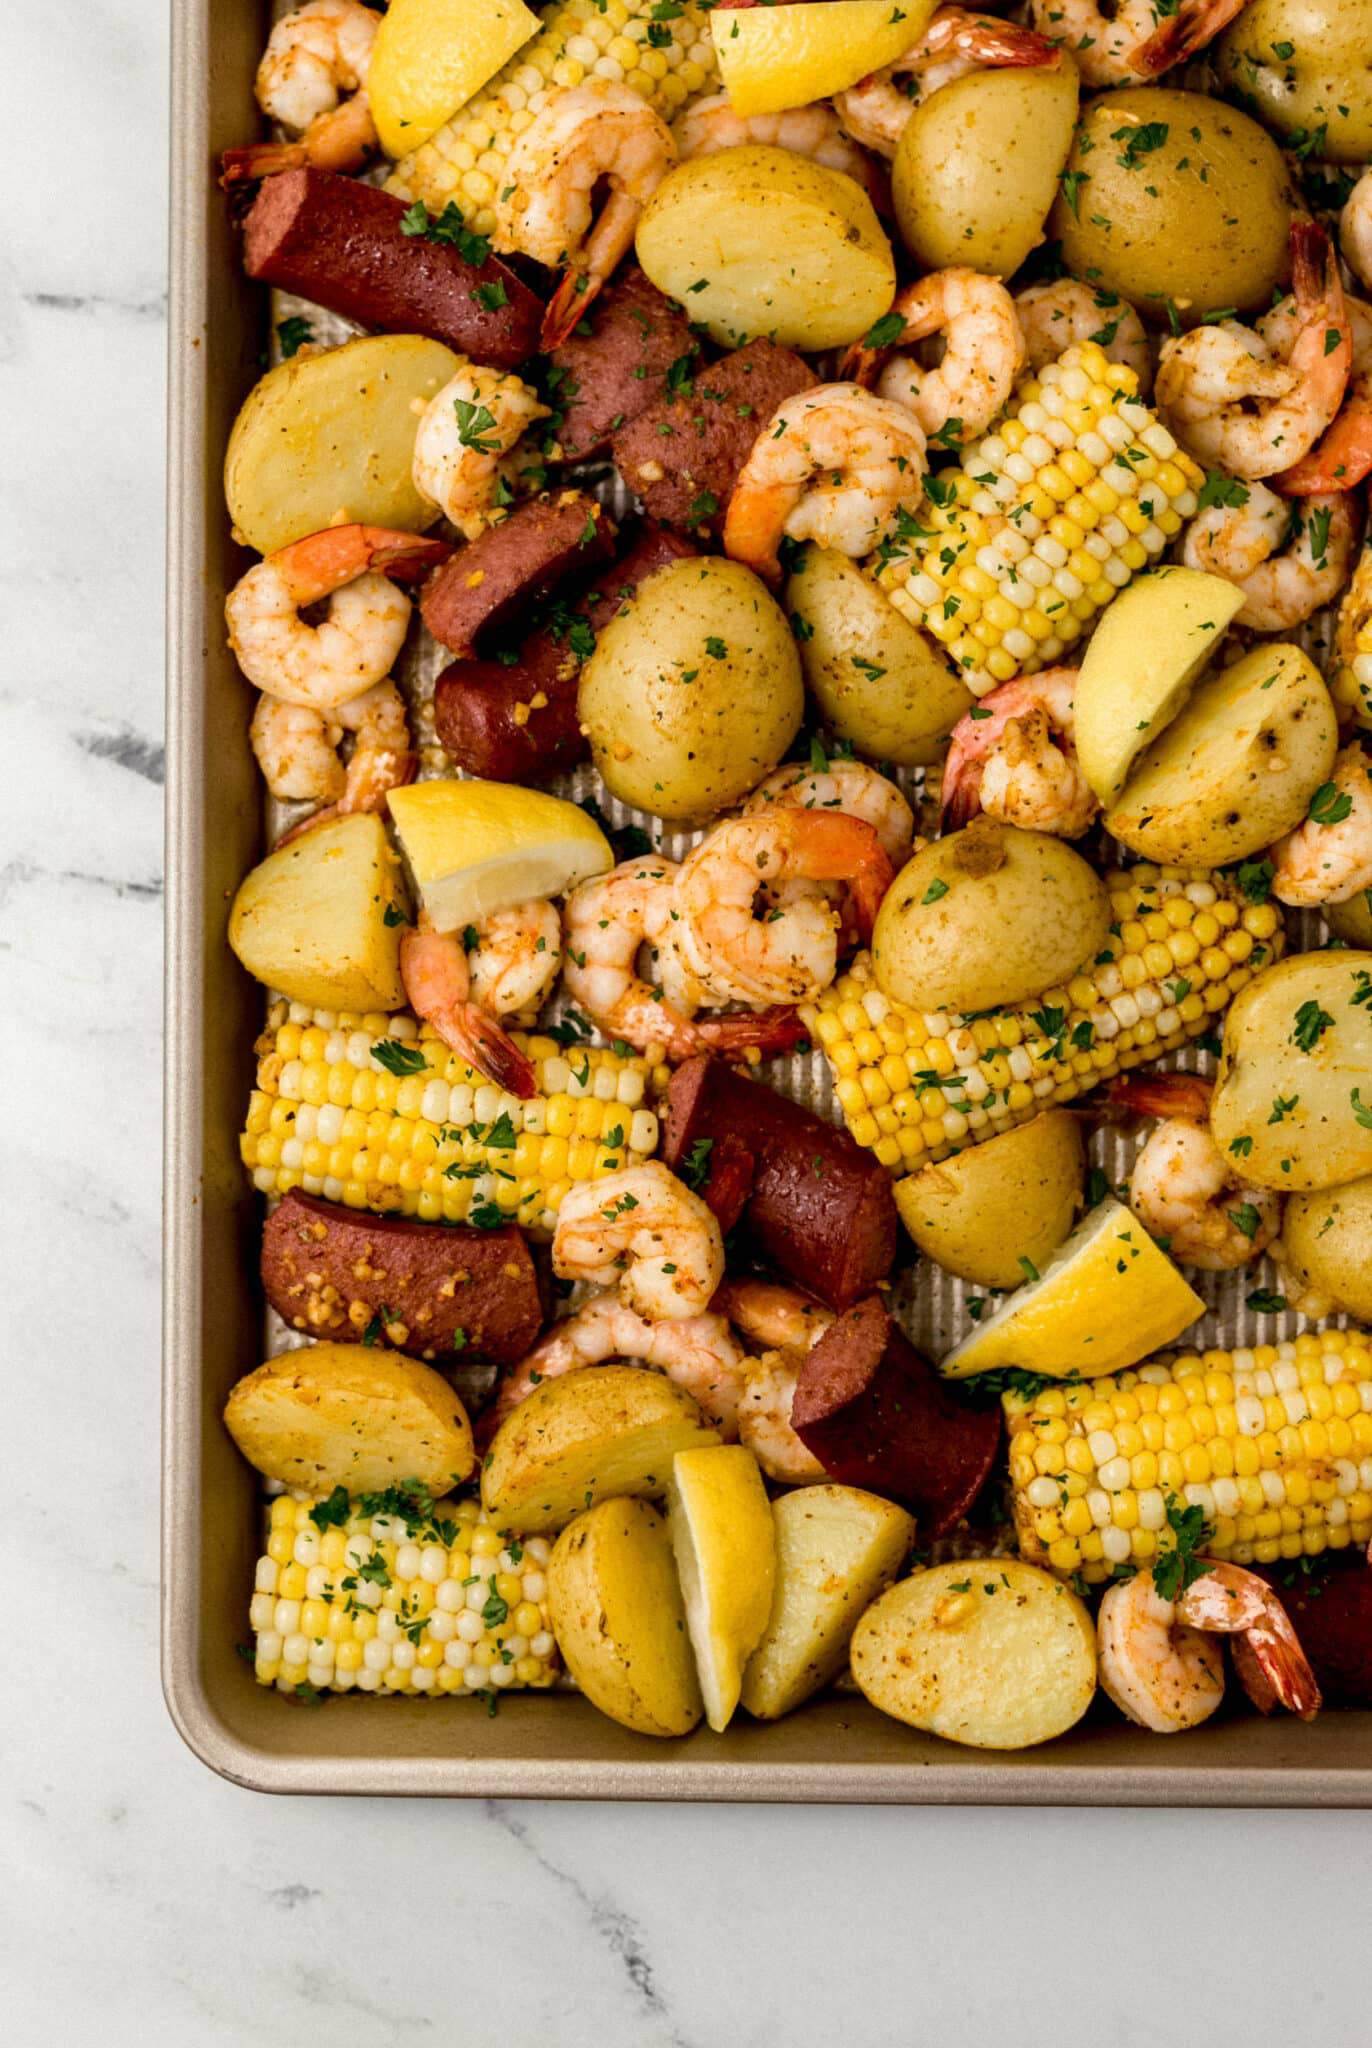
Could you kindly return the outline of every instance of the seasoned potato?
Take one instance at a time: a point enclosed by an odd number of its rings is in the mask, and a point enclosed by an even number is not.
[[[889,243],[866,193],[848,176],[782,148],[750,144],[691,159],[674,168],[657,188],[637,227],[638,261],[654,285],[683,304],[721,346],[732,347],[758,336],[808,351],[837,348],[858,340],[889,306],[895,287],[895,267]]]
[[[1226,1015],[1220,1071],[1211,1104],[1211,1130],[1222,1152],[1238,1160],[1244,1180],[1283,1192],[1332,1188],[1372,1172],[1372,952],[1338,951],[1301,954],[1271,966],[1240,992]]]
[[[224,482],[229,512],[238,538],[265,554],[331,524],[353,521],[409,531],[423,531],[439,516],[436,508],[418,495],[410,473],[419,411],[457,371],[460,360],[441,343],[411,334],[362,337],[318,355],[297,355],[269,371],[250,392],[235,421],[225,457]]]
[[[1322,1317],[1334,1312],[1346,1312],[1365,1322],[1372,1321],[1372,1179],[1372,1174],[1331,1189],[1290,1196],[1285,1206],[1278,1255],[1291,1304],[1307,1314]]]
[[[1360,166],[1372,152],[1372,0],[1250,0],[1215,48],[1218,72],[1235,98],[1292,145],[1313,145],[1317,159]]]
[[[665,1494],[675,1452],[720,1441],[690,1396],[664,1376],[640,1367],[608,1365],[582,1368],[542,1383],[500,1425],[481,1471],[484,1508],[499,1524],[523,1531],[559,1529],[596,1500],[628,1494],[658,1498]]]
[[[896,877],[878,912],[871,949],[876,981],[885,995],[921,1010],[977,1010],[1026,999],[1067,978],[1102,948],[1109,931],[1110,911],[1106,888],[1083,858],[1061,840],[982,819],[917,851]]]
[[[578,709],[600,773],[611,795],[664,819],[704,819],[736,801],[776,766],[799,727],[805,706],[799,659],[784,614],[758,577],[740,564],[718,557],[675,561],[646,579],[631,602],[603,629],[580,674]]]
[[[325,1494],[341,1484],[351,1493],[376,1491],[410,1479],[441,1496],[470,1474],[475,1461],[471,1428],[464,1406],[447,1381],[429,1366],[380,1346],[323,1342],[294,1350],[268,1361],[233,1386],[224,1411],[224,1422],[243,1455],[264,1475],[289,1487]]]
[[[1124,845],[1149,860],[1185,866],[1221,866],[1259,852],[1304,819],[1312,793],[1329,777],[1337,747],[1337,719],[1327,687],[1309,657],[1293,645],[1267,643],[1206,678],[1193,690],[1188,704],[1137,761],[1118,801],[1105,815],[1106,828]]]
[[[901,1508],[862,1488],[822,1483],[784,1493],[772,1502],[776,1557],[776,1577],[769,1621],[743,1673],[742,1705],[758,1719],[779,1719],[835,1678],[842,1671],[852,1630],[864,1609],[896,1575],[915,1538],[915,1520]]]
[[[920,263],[932,269],[958,264],[1009,277],[1040,242],[1072,144],[1078,105],[1078,74],[1065,51],[1051,68],[981,69],[942,87],[915,107],[900,137],[892,172],[893,200],[902,237]]]
[[[904,766],[929,765],[938,759],[949,732],[974,702],[965,684],[937,647],[895,609],[879,586],[850,558],[808,542],[798,557],[785,589],[785,601],[799,646],[805,682],[828,726],[863,756]]]
[[[1271,138],[1251,118],[1203,94],[1141,85],[1102,93],[1085,108],[1049,226],[1070,272],[1131,301],[1156,324],[1166,323],[1170,306],[1187,325],[1227,306],[1247,310],[1265,306],[1286,269],[1288,232],[1294,201],[1281,153]]]
[[[259,980],[294,1001],[334,1011],[392,1011],[404,1006],[405,995],[399,972],[399,940],[406,921],[397,859],[379,816],[359,812],[326,822],[268,855],[241,883],[230,912],[227,940],[245,968]]]
[[[923,1168],[897,1182],[895,1200],[903,1222],[917,1246],[944,1269],[983,1287],[1018,1287],[1025,1275],[1025,1260],[1040,1270],[1069,1234],[1084,1182],[1084,1149],[1079,1122],[1070,1111],[1047,1110],[1032,1121]]]
[[[1345,902],[1323,906],[1322,913],[1333,934],[1354,947],[1372,949],[1372,891],[1364,890]]]
[[[1096,1636],[1089,1610],[1064,1583],[1034,1566],[1000,1557],[940,1565],[903,1580],[881,1596],[859,1621],[851,1646],[852,1675],[873,1706],[917,1728],[970,1746],[1002,1750],[1018,1749],[1049,1740],[1073,1726],[1088,1709],[1096,1688]]]
[[[666,1520],[646,1500],[616,1497],[576,1516],[556,1540],[547,1570],[547,1592],[553,1632],[571,1675],[597,1709],[635,1732],[660,1737],[683,1736],[697,1725],[704,1712]]]

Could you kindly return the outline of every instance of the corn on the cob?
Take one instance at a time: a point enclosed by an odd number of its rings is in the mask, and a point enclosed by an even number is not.
[[[1206,1526],[1202,1554],[1239,1563],[1268,1563],[1366,1544],[1372,1536],[1372,1342],[1364,1331],[1332,1329],[1275,1346],[1180,1355],[1105,1379],[1048,1388],[1034,1396],[1005,1395],[1014,1514],[1021,1553],[1058,1571],[1099,1581],[1117,1565],[1147,1566],[1177,1545],[1177,1506],[1200,1508]]]
[[[1223,873],[1142,866],[1105,875],[1113,916],[1109,948],[1064,985],[1033,1001],[965,1018],[955,1013],[919,1013],[883,995],[875,984],[869,955],[863,952],[801,1016],[831,1063],[835,1094],[852,1135],[898,1175],[1024,1122],[1050,1104],[1068,1102],[1121,1071],[1161,1057],[1202,1034],[1259,967],[1279,957],[1285,937],[1274,905],[1250,903]]]
[[[295,1186],[350,1207],[478,1226],[516,1222],[538,1233],[551,1233],[562,1198],[573,1184],[640,1163],[656,1150],[659,1125],[648,1094],[665,1086],[669,1074],[642,1055],[580,1045],[564,1051],[551,1036],[512,1033],[534,1065],[540,1093],[523,1101],[493,1086],[408,1015],[326,1013],[282,1002],[275,1004],[258,1045],[257,1085],[251,1097],[240,1153],[259,1191],[278,1196]]]
[[[932,482],[931,503],[881,547],[871,565],[897,609],[942,644],[975,695],[985,694],[1003,680],[1054,664],[1134,574],[1158,557],[1196,507],[1202,472],[1153,413],[1137,399],[1137,375],[1089,343],[1072,346],[1054,363],[1018,384],[1007,417]]]
[[[317,1691],[446,1694],[549,1685],[557,1674],[558,1660],[548,1615],[545,1570],[550,1547],[542,1538],[518,1539],[496,1530],[473,1499],[433,1504],[417,1490],[403,1487],[349,1500],[340,1488],[323,1502],[281,1495],[271,1504],[266,1551],[257,1561],[250,1611],[256,1679],[286,1692],[309,1686]]]
[[[1351,719],[1364,728],[1372,726],[1372,551],[1364,550],[1340,605],[1334,644],[1334,661],[1329,687],[1343,719]]]
[[[387,189],[407,199],[420,199],[435,213],[454,201],[472,230],[489,235],[496,227],[495,203],[507,183],[506,166],[513,141],[532,121],[553,90],[602,79],[629,86],[669,123],[684,104],[718,79],[707,12],[689,0],[564,0],[546,13],[539,33],[424,145],[396,164]]]

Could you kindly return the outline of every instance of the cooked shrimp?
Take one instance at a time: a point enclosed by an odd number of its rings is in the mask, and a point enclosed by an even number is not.
[[[428,403],[417,427],[412,460],[412,481],[422,497],[439,508],[468,540],[475,538],[496,519],[502,460],[513,449],[529,426],[549,413],[531,388],[514,375],[466,361]]]
[[[835,1320],[834,1314],[790,1288],[761,1280],[726,1281],[716,1297],[716,1306],[746,1338],[765,1347],[761,1354],[743,1358],[744,1390],[736,1413],[739,1439],[753,1451],[767,1477],[789,1484],[824,1478],[824,1468],[791,1427],[790,1417],[799,1371],[807,1353]]]
[[[1350,373],[1345,395],[1334,421],[1309,453],[1274,478],[1275,487],[1290,497],[1350,491],[1372,472],[1372,307],[1350,296],[1346,301],[1352,344]]]
[[[1086,832],[1098,812],[1098,803],[1079,768],[1074,743],[1074,700],[1077,670],[1058,668],[1012,679],[990,693],[954,727],[944,767],[942,787],[942,829],[960,829],[980,810],[1009,824],[1071,838]]]
[[[908,408],[877,396],[850,381],[813,387],[784,402],[761,430],[737,480],[728,507],[723,539],[725,552],[773,581],[779,577],[778,545],[784,535],[796,540],[810,539],[852,557],[869,553],[890,531],[902,507],[918,505],[923,495],[926,436]]]
[[[1183,0],[1172,17],[1162,21],[1155,0],[1125,0],[1104,12],[1098,0],[1031,0],[1031,14],[1037,26],[1070,51],[1086,85],[1095,88],[1151,79],[1209,43],[1241,9],[1246,0]]]
[[[999,280],[960,266],[931,273],[897,293],[890,314],[904,323],[903,330],[882,346],[853,345],[840,368],[842,374],[909,408],[927,436],[957,446],[983,434],[1005,403],[1025,358],[1025,344],[1011,295]],[[944,337],[944,352],[938,366],[927,370],[914,355],[892,351],[936,335]]]
[[[861,936],[869,937],[881,900],[893,877],[892,865],[870,823],[843,813],[787,809],[724,821],[713,829],[682,864],[675,887],[675,904],[682,917],[676,940],[689,966],[718,999],[752,1003],[809,1001],[828,987],[836,971],[838,952],[835,914],[822,894],[788,890],[780,901],[774,892],[788,883],[842,880],[849,885],[852,908]]]
[[[1322,229],[1307,221],[1294,224],[1290,232],[1294,294],[1250,328],[1232,320],[1199,326],[1163,344],[1156,384],[1157,403],[1172,429],[1195,456],[1240,478],[1261,478],[1286,469],[1306,454],[1330,425],[1343,399],[1351,360],[1351,334],[1336,258]]]
[[[557,906],[545,898],[532,898],[486,916],[475,929],[475,942],[466,953],[473,998],[488,1015],[499,1017],[536,1017],[561,968],[561,921]]]
[[[735,111],[726,93],[720,92],[695,100],[673,123],[672,132],[681,162],[745,144],[762,144],[779,147],[846,174],[863,186],[870,184],[871,166],[867,155],[844,132],[834,108],[823,100],[781,112],[743,117]]]
[[[358,0],[308,0],[274,25],[256,75],[255,93],[262,110],[299,140],[289,144],[265,144],[224,152],[223,182],[260,178],[304,163],[339,172],[357,168],[378,142],[364,87],[380,17]]]
[[[542,1382],[578,1368],[623,1359],[654,1367],[688,1390],[727,1437],[735,1435],[746,1360],[723,1314],[709,1311],[669,1320],[650,1320],[625,1302],[620,1288],[611,1288],[591,1298],[579,1310],[553,1324],[528,1355],[503,1373],[492,1402],[480,1417],[479,1434],[487,1442],[502,1422]]]
[[[607,1035],[643,1050],[660,1045],[670,1060],[681,1061],[708,1049],[736,1056],[751,1048],[774,1052],[794,1042],[801,1030],[793,1010],[695,1019],[692,1012],[705,1003],[709,992],[680,958],[676,936],[682,920],[675,904],[676,863],[639,857],[577,887],[566,899],[564,984],[570,997]],[[654,950],[664,974],[664,988],[657,988],[637,973],[638,953],[645,944]]]
[[[230,591],[225,607],[230,644],[247,679],[269,695],[322,712],[334,712],[388,676],[403,644],[412,606],[393,578],[417,573],[448,556],[448,545],[407,533],[349,523],[323,530],[280,548],[250,569]],[[322,624],[310,626],[299,615],[303,608],[328,598],[328,612]]]
[[[1139,381],[1139,394],[1146,397],[1152,388],[1153,364],[1148,335],[1135,309],[1126,301],[1100,287],[1092,287],[1070,276],[1031,285],[1015,295],[1014,303],[1025,344],[1029,369],[1036,371],[1055,361],[1071,345],[1090,341],[1099,345],[1108,359],[1133,369]]]
[[[337,815],[382,809],[387,791],[413,780],[419,757],[412,749],[405,705],[393,681],[386,679],[328,714],[261,694],[249,731],[254,752],[272,795],[282,800],[314,800],[327,806],[306,821],[310,826]],[[353,734],[353,748],[346,769],[337,752],[346,734]]]
[[[1372,292],[1372,167],[1362,171],[1340,213],[1338,229],[1340,247],[1345,260],[1363,286]]]
[[[901,867],[911,854],[915,825],[914,811],[895,783],[864,762],[835,756],[824,768],[816,769],[799,762],[784,764],[758,784],[741,807],[745,815],[777,809],[837,811],[862,819],[872,827],[893,869]]]
[[[1238,1676],[1264,1711],[1278,1702],[1307,1720],[1319,1710],[1321,1693],[1281,1601],[1263,1580],[1233,1564],[1207,1561],[1206,1570],[1172,1601],[1161,1597],[1150,1570],[1106,1589],[1098,1615],[1099,1677],[1103,1689],[1130,1721],[1164,1735],[1197,1726],[1217,1709],[1224,1692],[1222,1650],[1212,1635],[1234,1635]]]
[[[1208,506],[1187,528],[1181,559],[1191,567],[1224,576],[1245,592],[1236,623],[1266,634],[1285,631],[1301,623],[1338,597],[1347,580],[1358,536],[1352,498],[1347,493],[1307,497],[1292,505],[1256,481],[1243,489],[1243,503]]]
[[[1130,1208],[1147,1231],[1164,1242],[1175,1260],[1208,1271],[1229,1271],[1246,1265],[1261,1255],[1281,1226],[1281,1195],[1247,1185],[1212,1137],[1209,1125],[1211,1082],[1196,1075],[1170,1074],[1150,1077],[1127,1076],[1112,1085],[1108,1100],[1137,1114],[1161,1118],[1135,1159],[1129,1185]]]
[[[1279,900],[1293,906],[1315,906],[1346,901],[1372,885],[1372,781],[1366,756],[1355,742],[1343,748],[1335,760],[1331,782],[1318,791],[1309,818],[1270,849],[1275,868],[1270,888]]]
[[[537,1079],[528,1057],[474,998],[472,969],[462,934],[436,932],[423,916],[418,931],[406,932],[400,943],[400,971],[408,1002],[417,1017],[430,1024],[448,1047],[497,1086],[526,1100],[537,1093]],[[476,927],[478,948],[482,928]]]
[[[598,82],[555,90],[514,143],[498,207],[502,245],[565,273],[543,319],[542,346],[548,350],[565,339],[631,245],[644,206],[677,158],[676,144],[668,126],[625,84]],[[609,197],[591,226],[596,187],[609,186]]]
[[[940,6],[922,35],[892,66],[872,74],[835,96],[833,103],[845,132],[856,142],[884,157],[892,158],[915,105],[942,87],[973,71],[985,68],[1039,66],[1055,62],[1054,44],[1035,32],[991,15],[971,13],[957,6]]]
[[[618,1282],[624,1304],[651,1322],[698,1317],[707,1308],[724,1275],[725,1263],[720,1226],[708,1206],[658,1160],[575,1185],[561,1200],[552,1245],[552,1267],[559,1278],[608,1285]]]

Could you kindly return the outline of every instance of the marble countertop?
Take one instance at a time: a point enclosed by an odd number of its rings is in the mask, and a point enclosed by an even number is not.
[[[209,2048],[329,2037],[367,2048],[422,2041],[609,2048],[761,2048],[780,2042],[1071,2048],[1078,2042],[1212,2048],[1255,2038],[1365,2048],[1369,2007],[1357,1941],[1365,1929],[1368,1821],[1359,1815],[616,1807],[265,1800],[216,1780],[183,1749],[164,1712],[157,1674],[159,1103],[166,10],[159,0],[49,0],[8,11],[1,97],[17,134],[35,111],[45,144],[11,192],[0,251],[0,403],[6,459],[0,507],[0,699],[7,787],[0,808],[0,953],[10,1021],[0,1171],[7,1228],[8,1597],[24,1601],[0,1663],[0,2036],[14,2048],[87,2039],[106,2048]]]

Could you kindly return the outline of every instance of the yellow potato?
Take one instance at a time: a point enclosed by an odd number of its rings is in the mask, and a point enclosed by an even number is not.
[[[395,1011],[406,1001],[399,971],[399,940],[406,923],[398,862],[379,816],[362,812],[323,823],[270,854],[245,876],[229,915],[228,942],[242,964],[257,979],[294,1001],[333,1011]]]
[[[1362,166],[1372,152],[1372,0],[1250,0],[1214,49],[1219,75],[1231,94],[1284,139],[1323,162]]]
[[[852,1673],[864,1695],[880,1710],[919,1729],[974,1747],[1011,1751],[1049,1740],[1073,1726],[1088,1709],[1096,1689],[1096,1636],[1089,1610],[1065,1584],[1038,1568],[1016,1560],[995,1558],[940,1565],[913,1575],[884,1593],[859,1621],[851,1646]]]
[[[468,1477],[475,1461],[470,1424],[464,1406],[445,1378],[428,1366],[380,1346],[321,1342],[281,1354],[239,1381],[231,1391],[223,1414],[226,1427],[245,1457],[264,1475],[291,1488],[326,1494],[341,1484],[351,1493],[379,1491],[405,1481],[415,1481],[438,1496]]]
[[[1058,1109],[1044,1112],[1030,1122],[923,1168],[897,1182],[894,1196],[900,1216],[916,1245],[942,1268],[980,1286],[1017,1287],[1025,1277],[1025,1261],[1040,1270],[1070,1233],[1084,1181],[1084,1149],[1079,1122],[1070,1111]]]
[[[1291,1195],[1285,1206],[1278,1255],[1289,1300],[1304,1313],[1322,1318],[1335,1311],[1352,1315],[1364,1322],[1372,1321],[1372,1179],[1370,1175],[1341,1186],[1314,1193]]]
[[[1233,1158],[1245,1181],[1284,1192],[1334,1188],[1372,1172],[1372,952],[1338,950],[1298,955],[1267,968],[1238,994],[1225,1019],[1222,1060],[1210,1112],[1211,1131],[1222,1153]]]
[[[547,1592],[553,1632],[570,1674],[599,1711],[638,1733],[660,1737],[683,1736],[698,1724],[704,1710],[665,1518],[643,1499],[615,1498],[578,1515],[559,1535],[547,1568]]]
[[[542,1383],[500,1426],[482,1465],[482,1500],[487,1513],[502,1526],[530,1532],[559,1528],[597,1501],[626,1494],[657,1498],[665,1495],[675,1452],[719,1442],[718,1433],[707,1425],[698,1406],[686,1392],[658,1373],[624,1364],[582,1368]]]
[[[896,283],[891,247],[867,195],[852,178],[784,149],[751,143],[682,162],[661,182],[637,226],[638,261],[654,285],[683,304],[719,345],[731,348],[759,335],[809,351],[840,347],[858,340],[890,306]]]
[[[332,524],[354,521],[408,531],[424,531],[438,516],[437,508],[421,497],[412,482],[411,465],[419,414],[436,391],[456,373],[460,360],[443,344],[415,335],[380,335],[356,339],[317,355],[298,355],[273,368],[255,385],[236,418],[225,457],[224,488],[236,536],[265,554]]]
[[[896,1575],[915,1538],[915,1522],[903,1509],[863,1489],[837,1484],[818,1484],[783,1493],[772,1502],[777,1574],[767,1628],[744,1669],[741,1700],[747,1711],[761,1720],[780,1718],[837,1677],[844,1666],[850,1636],[862,1611]]]
[[[1372,891],[1364,890],[1345,902],[1323,906],[1322,913],[1333,934],[1351,946],[1372,950]]]

